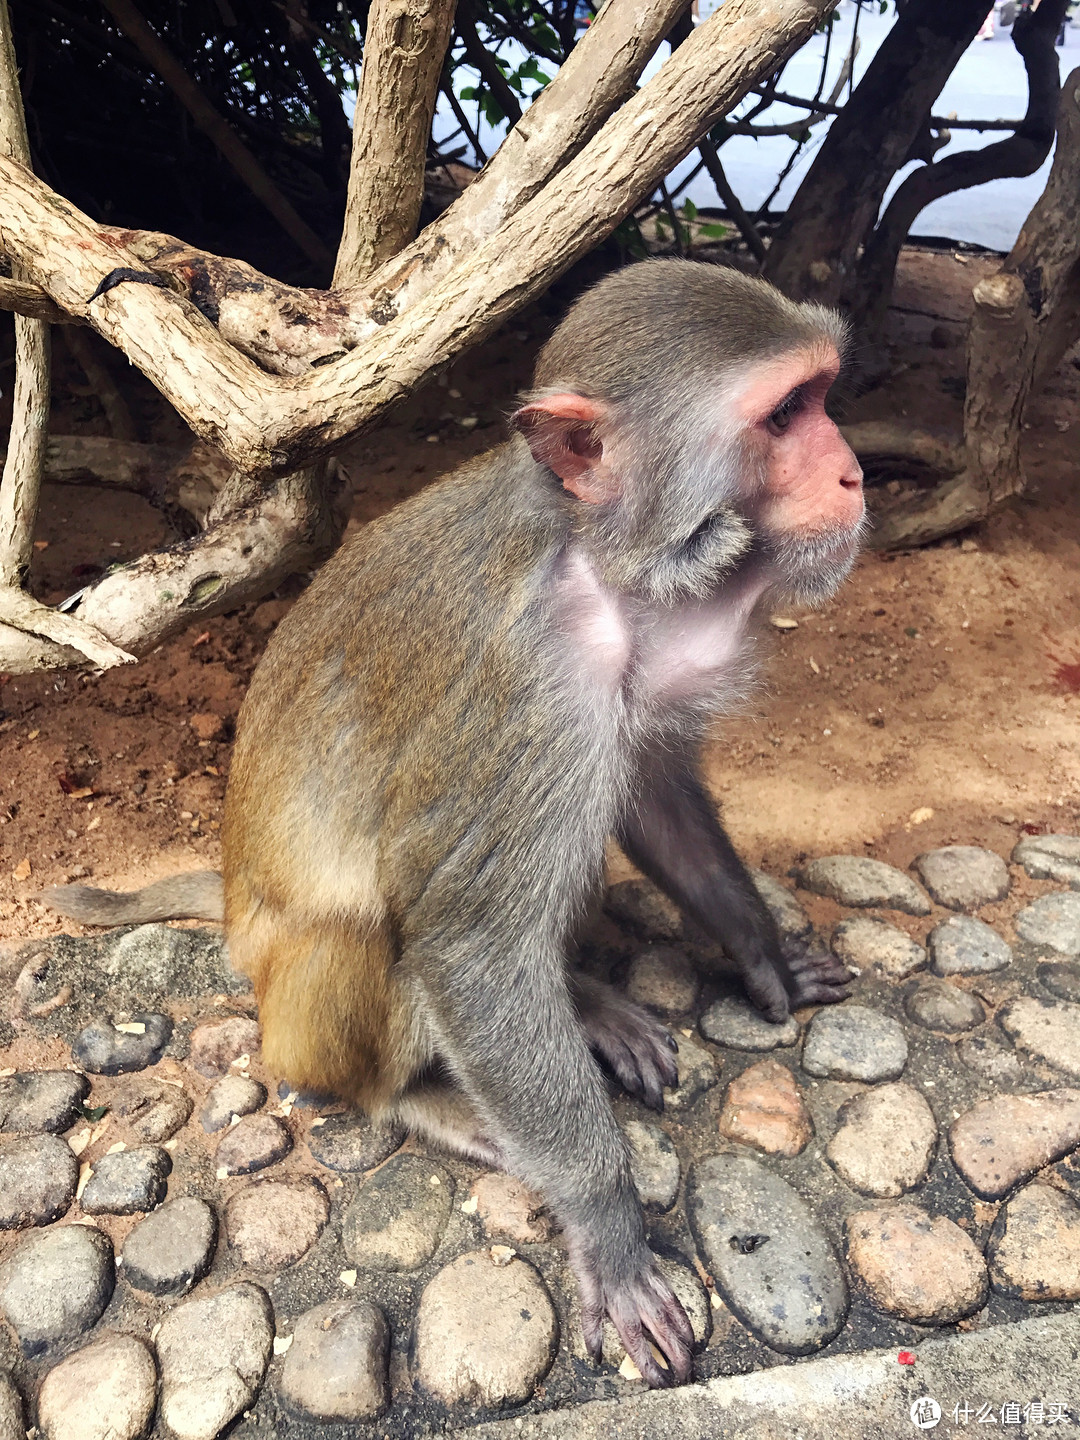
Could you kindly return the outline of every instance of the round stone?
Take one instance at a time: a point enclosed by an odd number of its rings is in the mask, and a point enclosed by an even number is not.
[[[491,1172],[475,1179],[470,1189],[470,1198],[476,1201],[475,1212],[489,1235],[500,1238],[507,1238],[519,1244],[540,1243],[550,1240],[556,1228],[541,1196],[530,1190],[517,1178],[501,1172]]]
[[[617,924],[648,940],[670,940],[682,938],[683,924],[681,913],[676,905],[656,887],[646,880],[629,880],[615,884],[608,889],[604,904],[605,911]]]
[[[110,1096],[110,1114],[125,1122],[126,1131],[135,1139],[144,1143],[159,1144],[172,1137],[189,1119],[193,1108],[192,1098],[179,1086],[150,1077],[138,1076],[120,1080]]]
[[[205,1132],[214,1133],[229,1125],[234,1115],[242,1117],[258,1111],[266,1102],[267,1090],[262,1084],[244,1075],[232,1074],[223,1077],[212,1086],[205,1101],[199,1119]]]
[[[1058,1001],[1046,1001],[1022,996],[1012,1001],[999,1013],[998,1023],[1017,1046],[1074,1078],[1080,1079],[1080,1004]]]
[[[707,1049],[680,1031],[677,1038],[678,1049],[677,1062],[679,1083],[676,1089],[667,1093],[665,1098],[666,1106],[674,1109],[685,1108],[689,1106],[716,1083],[719,1077],[717,1062]]]
[[[375,1123],[360,1112],[349,1112],[326,1117],[324,1123],[313,1125],[308,1136],[308,1147],[313,1157],[321,1164],[337,1172],[360,1173],[379,1165],[401,1146],[407,1132],[405,1127],[394,1123]]]
[[[1057,998],[1075,1003],[1080,1002],[1080,963],[1068,961],[1041,964],[1038,968],[1037,973],[1039,981]]]
[[[176,1440],[212,1440],[253,1401],[262,1382],[272,1350],[274,1319],[269,1297],[259,1285],[245,1282],[230,1286],[213,1296],[191,1298],[165,1314],[156,1341],[161,1373],[161,1419]]]
[[[260,1043],[259,1027],[256,1021],[247,1016],[235,1015],[197,1026],[191,1033],[189,1061],[198,1073],[208,1078],[216,1079],[228,1073],[230,1065],[244,1055],[253,1055],[258,1051]]]
[[[38,1425],[47,1440],[142,1440],[152,1417],[156,1400],[157,1374],[154,1358],[145,1342],[129,1334],[109,1334],[68,1356],[49,1372],[42,1383],[38,1404]]]
[[[47,1224],[66,1213],[74,1197],[78,1179],[79,1164],[69,1146],[55,1135],[40,1135],[0,1141],[0,1230]]]
[[[899,1022],[881,1012],[860,1005],[847,1005],[818,1010],[810,1021],[803,1049],[802,1064],[807,1073],[817,1077],[870,1082],[897,1079],[906,1065],[908,1053],[907,1042]]]
[[[742,997],[728,996],[717,1001],[706,1010],[700,1021],[700,1029],[705,1038],[723,1046],[755,1052],[765,1052],[793,1045],[798,1041],[799,1027],[793,1017],[778,1025],[768,1021]]]
[[[919,855],[915,863],[924,884],[935,901],[948,908],[965,911],[975,910],[986,904],[1003,899],[1009,892],[1010,882],[1007,864],[995,853],[982,847],[951,845]]]
[[[80,1104],[88,1094],[90,1087],[86,1076],[78,1072],[62,1070],[17,1073],[0,1079],[0,1131],[22,1134],[59,1133],[69,1128],[78,1117]]]
[[[984,1008],[977,998],[942,979],[927,979],[916,986],[905,996],[904,1009],[911,1020],[927,1029],[951,1033],[969,1030],[983,1023],[986,1017]]]
[[[211,1265],[217,1240],[217,1221],[213,1210],[207,1203],[197,1197],[185,1196],[170,1200],[137,1224],[127,1236],[122,1249],[123,1273],[128,1283],[136,1289],[158,1296],[184,1294],[206,1275]]]
[[[1023,866],[1030,877],[1041,879],[1047,879],[1069,885],[1074,889],[1080,889],[1080,836],[1060,834],[1050,834],[1038,836],[1026,836],[1019,841],[1012,853],[1012,861]]]
[[[156,1146],[146,1146],[105,1155],[95,1161],[81,1197],[82,1210],[87,1214],[112,1213],[117,1215],[151,1211],[165,1197],[168,1177],[173,1165],[168,1151]]]
[[[1074,1301],[1080,1298],[1080,1208],[1075,1199],[1048,1185],[1034,1183],[1019,1191],[997,1216],[988,1249],[991,1282],[995,1291],[1027,1301]]]
[[[293,1144],[291,1133],[282,1120],[270,1114],[250,1114],[243,1117],[225,1133],[217,1148],[216,1165],[233,1175],[248,1174],[263,1169],[280,1160],[291,1151]]]
[[[136,1013],[128,1020],[116,1023],[103,1019],[91,1023],[79,1032],[72,1047],[73,1058],[81,1068],[94,1074],[115,1075],[142,1070],[157,1062],[172,1035],[173,1022],[167,1015],[155,1013]]]
[[[937,1144],[937,1125],[932,1110],[919,1091],[904,1082],[887,1083],[848,1100],[838,1111],[839,1125],[826,1149],[828,1159],[846,1183],[861,1193],[877,1197],[897,1197],[921,1183],[926,1178]]]
[[[462,1255],[436,1273],[422,1292],[416,1317],[415,1372],[421,1387],[448,1405],[464,1404],[489,1409],[524,1403],[547,1372],[554,1357],[557,1335],[556,1315],[543,1281],[531,1266],[519,1258],[498,1264],[488,1251],[473,1251]]]
[[[342,1242],[349,1261],[359,1267],[385,1271],[406,1271],[418,1268],[434,1256],[449,1218],[453,1194],[453,1180],[442,1167],[416,1155],[398,1155],[367,1179],[342,1219]]]
[[[629,999],[665,1017],[677,1016],[693,1010],[700,988],[697,974],[687,955],[672,945],[653,945],[637,954],[632,961],[627,976],[626,989]]]
[[[1022,1064],[1013,1050],[987,1036],[976,1036],[963,1039],[957,1047],[957,1054],[962,1063],[968,1068],[999,1086],[1017,1084],[1022,1080],[1024,1072]]]
[[[797,1192],[782,1178],[748,1155],[731,1153],[706,1158],[693,1165],[687,1187],[687,1212],[697,1243],[727,1305],[756,1336],[781,1353],[799,1355],[817,1350],[834,1338],[843,1325],[847,1309],[847,1291],[841,1267],[823,1227]]]
[[[927,965],[927,955],[925,949],[898,928],[883,921],[868,917],[855,917],[839,923],[832,936],[832,949],[840,960],[861,970],[872,970],[891,978],[902,979]]]
[[[9,1375],[0,1371],[0,1440],[26,1440],[27,1430],[20,1393]]]
[[[1046,894],[1015,915],[1013,923],[1016,933],[1023,941],[1043,949],[1049,949],[1068,957],[1080,955],[1080,893],[1073,891]]]
[[[1039,1170],[1080,1146],[1080,1090],[1064,1088],[1025,1095],[1002,1095],[981,1101],[954,1121],[949,1130],[949,1145],[955,1165],[971,1189],[984,1200],[999,1200]]]
[[[813,1125],[800,1088],[787,1066],[773,1060],[763,1060],[749,1067],[730,1083],[719,1122],[720,1133],[729,1139],[752,1146],[762,1152],[792,1157],[802,1152],[813,1133]]]
[[[279,1394],[298,1417],[319,1422],[341,1421],[356,1422],[377,1418],[388,1406],[388,1361],[389,1329],[384,1315],[374,1304],[360,1300],[333,1300],[307,1311],[296,1321],[279,1382]]]
[[[803,940],[808,939],[812,931],[811,921],[792,893],[781,883],[763,871],[751,867],[748,872],[761,898],[772,915],[782,935],[789,939]]]
[[[671,1209],[677,1197],[681,1174],[680,1161],[673,1142],[661,1127],[653,1123],[634,1120],[627,1123],[624,1130],[629,1146],[632,1175],[640,1198],[646,1210],[655,1213],[662,1213]]]
[[[894,909],[913,915],[927,915],[932,910],[928,899],[916,882],[895,867],[869,857],[848,855],[834,855],[813,860],[800,874],[798,884],[814,893],[825,895],[841,904],[857,908],[878,907]]]
[[[232,1196],[226,1206],[224,1220],[229,1243],[240,1255],[245,1264],[260,1272],[269,1272],[290,1265],[303,1256],[319,1237],[329,1217],[330,1207],[326,1192],[318,1182],[312,1179],[305,1182],[258,1182]]]
[[[1013,957],[1011,949],[992,928],[980,920],[967,916],[954,916],[934,928],[928,936],[932,970],[939,976],[945,977],[955,974],[982,973],[997,971],[1010,963]]]
[[[981,1308],[987,1302],[988,1278],[984,1259],[970,1237],[958,1225],[943,1216],[933,1217],[910,1201],[848,1215],[845,1221],[846,1254],[853,1270],[878,1308],[912,1322],[929,1325],[952,1324]]]
[[[110,1239],[94,1226],[76,1224],[33,1233],[25,1238],[0,1266],[0,1310],[17,1334],[25,1354],[31,1358],[52,1347],[71,1342],[96,1323],[112,1296],[116,1278]]]

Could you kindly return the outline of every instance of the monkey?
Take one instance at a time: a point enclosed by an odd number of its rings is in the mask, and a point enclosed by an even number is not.
[[[266,1063],[298,1090],[337,1096],[378,1117],[392,1117],[472,1160],[509,1170],[544,1195],[561,1223],[579,1288],[586,1350],[599,1360],[605,1314],[651,1387],[686,1381],[692,1371],[692,1330],[654,1257],[598,1057],[628,1090],[656,1108],[677,1077],[672,1038],[655,1019],[568,962],[576,922],[601,879],[608,836],[736,962],[752,1004],[778,1024],[796,1007],[845,999],[849,974],[833,957],[785,945],[707,795],[698,758],[711,723],[740,704],[753,683],[762,613],[779,599],[822,603],[852,568],[865,524],[861,469],[824,406],[850,347],[845,321],[824,307],[792,302],[765,282],[723,266],[654,259],[611,274],[575,302],[539,354],[533,384],[510,419],[510,438],[368,525],[338,549],[276,629],[240,710],[223,826],[225,933],[232,963],[254,980]],[[168,897],[133,897],[96,911],[94,893],[73,886],[48,898],[77,919],[165,918]],[[187,877],[182,902],[220,914],[218,879]]]

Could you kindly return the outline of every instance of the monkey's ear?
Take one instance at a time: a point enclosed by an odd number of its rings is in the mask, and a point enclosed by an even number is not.
[[[511,418],[511,422],[526,440],[536,461],[552,470],[562,482],[565,489],[587,503],[602,503],[616,498],[619,492],[617,481],[603,459],[603,443],[597,428],[605,413],[599,403],[569,392],[544,397],[521,408]]]

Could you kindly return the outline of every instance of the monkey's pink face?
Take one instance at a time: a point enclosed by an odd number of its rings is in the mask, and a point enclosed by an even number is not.
[[[812,538],[818,534],[857,533],[864,514],[861,467],[837,427],[825,410],[825,399],[840,370],[840,357],[830,344],[806,351],[789,353],[756,368],[734,399],[734,411],[760,464],[763,481],[747,498],[763,531],[777,538]]]

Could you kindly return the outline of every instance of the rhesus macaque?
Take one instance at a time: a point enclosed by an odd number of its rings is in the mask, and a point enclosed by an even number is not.
[[[619,994],[568,966],[568,944],[584,905],[601,880],[608,835],[738,962],[750,999],[770,1021],[782,1022],[793,1006],[842,1000],[848,973],[832,958],[788,948],[722,828],[699,775],[699,751],[709,723],[748,693],[760,612],[781,597],[811,604],[832,594],[853,563],[863,524],[862,472],[824,407],[847,343],[840,318],[727,268],[656,260],[614,273],[577,301],[539,356],[533,389],[512,418],[513,436],[349,538],[278,627],[242,706],[227,798],[224,837],[225,924],[232,962],[255,981],[266,1063],[299,1090],[329,1093],[407,1124],[475,1161],[504,1167],[544,1194],[562,1223],[581,1291],[586,1346],[598,1358],[605,1312],[651,1386],[689,1378],[692,1329],[651,1253],[626,1154],[595,1052],[629,1091],[657,1108],[676,1074],[669,1034]],[[92,899],[79,889],[58,903],[77,918],[95,919]],[[215,876],[195,883],[213,914]]]

